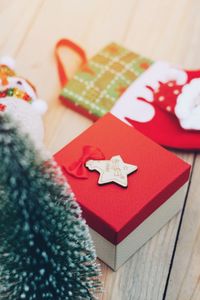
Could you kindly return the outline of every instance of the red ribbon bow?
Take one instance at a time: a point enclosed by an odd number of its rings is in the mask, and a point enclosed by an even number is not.
[[[88,145],[87,145],[83,147],[83,149],[82,156],[76,161],[74,161],[71,165],[67,166],[63,166],[63,167],[67,173],[77,178],[87,179],[88,177],[88,172],[85,166],[85,164],[88,160],[93,159],[98,160],[105,159],[105,157],[104,155],[100,149],[96,147]]]

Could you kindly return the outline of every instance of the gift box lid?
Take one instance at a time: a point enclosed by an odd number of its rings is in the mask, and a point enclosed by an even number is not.
[[[176,156],[155,143],[135,129],[125,124],[111,114],[108,113],[57,153],[54,155],[55,159],[62,168],[73,191],[78,201],[82,208],[84,216],[89,226],[115,245],[119,243],[148,217],[183,185],[189,179],[190,166],[185,162]],[[128,176],[128,184],[127,188],[120,186],[115,183],[111,183],[102,185],[98,185],[99,173],[94,171],[92,172],[84,167],[88,177],[84,179],[75,177],[66,172],[67,167],[81,157],[83,149],[85,145],[91,145],[100,149],[107,160],[116,155],[120,155],[125,163],[135,165],[138,167],[137,171]]]

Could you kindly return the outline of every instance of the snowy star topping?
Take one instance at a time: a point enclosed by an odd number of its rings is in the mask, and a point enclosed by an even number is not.
[[[89,170],[95,170],[99,172],[100,176],[98,182],[100,184],[104,184],[108,183],[113,182],[124,187],[128,187],[128,183],[127,176],[132,173],[136,171],[138,168],[137,166],[125,163],[123,161],[120,155],[116,155],[118,156],[114,156],[109,160],[91,160],[87,161],[86,166]]]
[[[200,130],[200,78],[196,78],[198,79],[194,79],[188,84],[183,87],[182,92],[178,97],[177,99],[177,103],[175,107],[175,113],[179,120],[181,127],[185,129]]]

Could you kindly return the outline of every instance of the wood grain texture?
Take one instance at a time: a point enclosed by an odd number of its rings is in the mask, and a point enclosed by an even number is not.
[[[38,12],[40,6],[42,2],[41,0],[32,1],[30,2],[22,0],[18,1],[19,0],[13,0],[11,1],[0,1],[0,29],[1,27],[0,34],[0,43],[1,55],[10,55],[15,57],[19,49],[22,45],[32,24],[32,23],[36,16]]]
[[[62,37],[70,38],[82,45],[90,56],[111,41],[116,41],[137,52],[154,59],[163,59],[188,68],[194,68],[200,65],[200,57],[199,53],[200,45],[200,20],[199,16],[200,6],[200,0],[83,0],[36,0],[32,1],[20,0],[0,1],[0,54],[11,54],[16,58],[18,72],[32,81],[37,87],[40,97],[45,99],[49,105],[49,109],[45,118],[46,134],[46,144],[52,153],[59,149],[92,124],[92,122],[62,106],[58,99],[60,89],[53,52],[54,46],[57,40]],[[103,279],[105,286],[105,291],[100,300],[162,300],[168,276],[170,274],[166,295],[166,300],[196,300],[200,298],[199,275],[200,277],[199,226],[200,212],[198,205],[200,190],[199,182],[200,158],[196,158],[195,165],[179,238],[172,267],[170,265],[177,235],[177,231],[180,219],[180,214],[173,219],[153,238],[143,247],[123,266],[115,273],[102,263]],[[78,62],[72,53],[61,53],[66,61],[71,76],[77,67]],[[190,153],[180,153],[176,153],[192,164],[194,155]]]
[[[184,215],[183,221],[175,255],[173,267],[171,273],[166,299],[169,300],[173,299],[182,300],[196,300],[200,299],[200,216],[200,207],[199,203],[200,199],[200,187],[199,183],[200,177],[199,178],[200,170],[200,157],[198,154],[195,161],[191,184],[186,205]]]

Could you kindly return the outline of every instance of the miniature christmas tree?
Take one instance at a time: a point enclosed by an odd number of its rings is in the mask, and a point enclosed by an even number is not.
[[[27,136],[22,135],[7,115],[0,114],[0,299],[13,300],[40,300],[45,299],[49,300],[78,299],[96,299],[96,295],[101,289],[101,284],[99,279],[100,271],[95,261],[96,257],[92,242],[86,225],[81,216],[81,212],[70,189],[55,162],[50,160],[45,161],[30,142]]]

